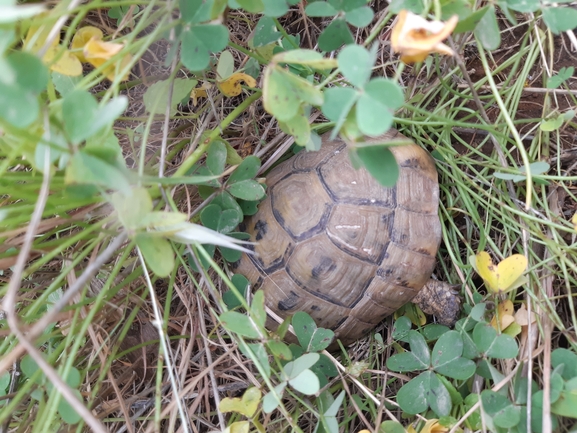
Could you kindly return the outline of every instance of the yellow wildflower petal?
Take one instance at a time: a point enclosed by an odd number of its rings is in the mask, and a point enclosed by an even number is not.
[[[577,231],[577,211],[573,216],[571,220],[571,221],[573,225],[575,230]]]
[[[97,40],[93,38],[86,43],[84,47],[84,56],[88,63],[92,64],[94,67],[99,68],[123,49],[124,45],[116,43]],[[117,66],[119,71],[123,70],[132,60],[132,56],[127,54],[119,61],[108,66],[103,70],[103,74],[112,81],[116,78]],[[122,77],[122,80],[127,80],[129,75],[129,71],[125,76]]]
[[[72,54],[69,50],[65,50],[60,46],[50,46],[43,58],[43,62],[49,65],[50,69],[61,74],[69,76],[80,76],[82,73],[82,65],[78,58]]]
[[[421,429],[420,433],[444,433],[448,431],[450,429],[439,424],[438,419],[429,419],[425,424],[425,426]]]
[[[502,332],[512,324],[515,322],[514,313],[514,308],[513,304],[511,300],[508,299],[498,305],[497,312],[491,321],[491,326],[498,331]]]
[[[52,29],[52,25],[44,24],[35,24],[33,23],[28,30],[26,37],[24,41],[24,48],[30,52],[37,53],[42,47],[45,43]],[[59,45],[60,38],[57,36],[51,43],[51,47]]]
[[[192,89],[190,97],[193,99],[193,106],[197,106],[198,102],[199,99],[208,97],[207,90],[208,90],[213,87],[210,83],[206,82],[205,81],[202,85],[196,88]]]
[[[237,96],[242,92],[241,82],[245,82],[247,86],[252,87],[256,87],[256,80],[251,76],[247,74],[238,72],[233,74],[229,77],[223,81],[218,83],[218,86],[220,90],[224,95],[230,97]]]
[[[73,50],[73,54],[82,62],[87,62],[83,52],[85,45],[92,39],[99,40],[103,40],[103,35],[102,31],[98,28],[93,26],[87,26],[77,30],[77,31],[73,38],[71,45],[71,49]]]
[[[453,50],[441,42],[449,36],[458,22],[458,16],[453,16],[445,23],[438,21],[428,21],[421,17],[403,9],[398,15],[397,22],[392,30],[391,39],[391,44],[393,51],[401,54],[401,60],[406,63],[411,63],[417,61],[423,61],[428,54],[435,53],[450,55],[454,55]]]
[[[477,271],[484,281],[489,291],[493,293],[506,292],[519,286],[518,282],[527,268],[528,262],[525,256],[518,254],[512,255],[503,260],[498,265],[494,265],[488,253],[481,251],[476,256],[476,265]]]

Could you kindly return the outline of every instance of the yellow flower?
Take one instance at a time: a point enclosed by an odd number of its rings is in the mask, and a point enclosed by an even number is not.
[[[47,48],[42,58],[43,63],[47,64],[51,70],[64,75],[73,76],[78,76],[82,74],[82,66],[79,60],[66,48],[59,45],[59,37],[55,37]],[[27,33],[24,43],[24,48],[35,54],[38,53],[45,44],[52,28],[44,23],[44,25],[32,24]]]
[[[449,428],[443,426],[439,424],[438,419],[431,419],[426,422],[425,426],[421,429],[420,433],[444,433],[449,431]]]
[[[72,41],[71,46],[74,55],[82,62],[86,63],[87,61],[84,55],[83,50],[84,46],[92,39],[101,40],[103,39],[103,35],[102,31],[98,28],[93,26],[87,26],[79,29],[75,34]]]
[[[84,49],[83,51],[86,61],[97,68],[101,66],[117,54],[125,47],[121,44],[99,40],[93,37],[84,45]],[[116,75],[117,67],[118,65],[118,71],[124,69],[131,61],[131,55],[127,54],[118,62],[109,65],[103,70],[103,74],[110,80],[113,81]],[[127,80],[129,75],[129,71],[122,78],[122,80]]]
[[[438,53],[448,55],[454,55],[453,50],[441,42],[449,36],[454,29],[458,21],[458,16],[453,16],[445,23],[438,21],[428,21],[421,17],[403,9],[398,15],[397,22],[392,31],[391,40],[393,51],[401,54],[401,60],[405,63],[411,63],[423,61],[430,53]]]
[[[513,323],[515,322],[514,312],[514,308],[513,304],[511,300],[508,299],[498,304],[497,312],[491,321],[491,326],[499,332],[503,332],[507,328]]]

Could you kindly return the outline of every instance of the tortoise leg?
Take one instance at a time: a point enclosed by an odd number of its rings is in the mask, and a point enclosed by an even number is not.
[[[440,324],[453,327],[458,319],[461,308],[461,301],[457,288],[460,286],[451,285],[441,281],[430,279],[420,291],[416,297],[411,301],[420,307],[423,312],[430,315],[434,315]]]

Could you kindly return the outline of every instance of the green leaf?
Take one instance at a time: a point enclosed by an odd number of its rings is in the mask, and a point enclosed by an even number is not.
[[[236,200],[226,191],[214,197],[211,203],[220,206],[220,208],[224,210],[231,209],[237,213],[237,217],[240,222],[243,218],[243,212]]]
[[[338,422],[336,417],[343,401],[345,395],[345,391],[341,391],[335,400],[329,391],[323,391],[317,399],[317,404],[319,408],[319,422],[315,431],[323,432],[323,430],[329,433],[338,433],[339,429],[338,426]]]
[[[316,151],[320,150],[322,143],[322,139],[318,134],[313,131],[310,135],[309,140],[305,146],[306,150],[311,151]]]
[[[258,290],[254,295],[250,308],[250,315],[253,320],[260,328],[264,328],[266,319],[267,317],[265,309],[264,298],[264,293],[262,290]]]
[[[482,427],[481,416],[479,408],[472,413],[466,421],[468,427],[472,430],[480,430]],[[466,395],[464,402],[464,409],[468,412],[472,407],[476,405],[480,398],[479,394],[473,394]]]
[[[318,42],[319,49],[326,52],[335,50],[339,48],[343,45],[347,45],[353,43],[354,39],[344,18],[337,18],[330,23],[324,30],[319,37]]]
[[[237,182],[251,179],[256,176],[261,165],[260,159],[255,156],[251,155],[246,157],[243,161],[235,170],[231,175],[227,183],[230,185]]]
[[[153,272],[160,277],[168,277],[174,268],[175,262],[174,252],[169,241],[164,238],[156,236],[151,236],[143,233],[136,236],[136,242],[143,255],[146,262]]]
[[[226,189],[235,197],[245,200],[253,201],[262,199],[265,195],[265,191],[262,185],[256,181],[251,179],[235,182]]]
[[[232,75],[234,71],[234,59],[230,51],[226,50],[221,53],[218,61],[216,70],[218,75],[221,80],[225,79]]]
[[[105,159],[90,153],[85,149],[77,152],[72,156],[66,171],[65,178],[67,184],[73,183],[98,185],[104,188],[120,191],[128,193],[131,188],[128,178],[127,170]]]
[[[171,85],[171,80],[162,80],[151,85],[144,94],[143,99],[144,104],[147,111],[153,114],[165,114],[168,103],[169,90]],[[177,78],[173,80],[173,90],[170,107],[170,114],[173,115],[177,112],[177,106],[184,98],[190,95],[192,89],[197,85],[198,81],[190,79]]]
[[[454,31],[455,34],[467,32],[475,30],[482,20],[489,9],[489,6],[485,6],[468,15],[466,18],[460,19]]]
[[[63,397],[61,397],[58,406],[58,412],[64,422],[71,425],[76,424],[82,420],[82,418]],[[79,400],[83,400],[81,393],[77,390],[73,390],[74,393]]]
[[[363,28],[369,25],[372,21],[374,17],[374,13],[372,9],[368,6],[362,6],[362,7],[351,10],[345,13],[345,20],[350,24],[354,26],[359,28]]]
[[[235,0],[238,4],[238,5],[244,9],[248,12],[253,13],[258,13],[262,12],[264,8],[264,4],[263,0]]]
[[[449,380],[449,379],[444,376],[440,374],[435,375],[445,387],[449,393],[451,400],[452,405],[455,406],[460,405],[463,401],[463,399],[461,395],[457,389],[453,385]]]
[[[577,354],[576,354],[570,350],[563,348],[557,348],[552,352],[551,357],[551,362],[554,369],[562,365],[563,365],[563,369],[560,375],[566,380],[570,380],[573,378],[577,377]]]
[[[338,371],[333,361],[324,354],[320,353],[320,358],[310,369],[317,374],[321,374],[326,377],[335,377],[338,375]]]
[[[483,406],[483,408],[488,415],[492,417],[495,425],[502,428],[511,428],[517,425],[520,420],[520,408],[513,405],[508,398],[490,390],[483,390],[481,393],[481,399]]]
[[[322,57],[323,55],[313,50],[305,49],[297,49],[295,50],[286,51],[275,55],[275,60],[280,63],[289,63],[295,65],[309,66],[310,68],[321,69],[332,69],[337,67],[338,62],[334,59]]]
[[[356,87],[363,88],[371,76],[373,63],[373,58],[367,49],[359,45],[352,44],[343,48],[338,55],[339,68],[347,80]]]
[[[334,132],[338,132],[343,124],[356,101],[359,96],[358,92],[351,88],[333,87],[324,91],[324,103],[321,108],[322,112],[327,118],[335,123]]]
[[[330,345],[334,338],[334,333],[331,329],[317,328],[313,334],[310,344],[307,349],[308,351],[317,352],[321,351],[325,349]]]
[[[561,85],[572,77],[575,71],[575,67],[562,67],[557,74],[547,79],[547,88],[554,89],[560,87]]]
[[[247,351],[248,350],[243,350],[241,345],[241,352],[248,358],[252,359],[255,364],[258,363],[262,367],[264,376],[270,379],[271,371],[269,361],[269,356],[263,343],[251,343],[247,345],[252,352],[252,354]],[[254,359],[256,356],[256,360]]]
[[[48,70],[37,56],[29,53],[18,51],[14,51],[7,56],[6,59],[7,64],[11,67],[15,75],[16,82],[14,83],[24,91],[31,92],[36,94],[42,92],[46,87],[49,77]]]
[[[563,32],[572,30],[576,27],[577,19],[577,10],[570,7],[560,8],[552,7],[542,8],[542,18],[547,25],[554,34],[559,34]]]
[[[7,391],[11,381],[10,373],[8,372],[4,372],[4,373],[0,375],[0,394],[1,396],[6,395],[6,391]]]
[[[37,363],[36,362],[30,355],[26,354],[27,355],[24,355],[20,362],[20,368],[22,372],[26,378],[31,379],[34,374],[40,369]]]
[[[299,376],[303,372],[311,367],[319,360],[320,356],[318,353],[307,353],[286,364],[283,372],[287,380],[293,379]]]
[[[128,100],[126,96],[119,96],[111,100],[103,106],[100,107],[93,96],[85,90],[76,90],[69,93],[64,97],[62,105],[62,111],[65,129],[68,136],[71,141],[76,144],[92,136],[105,127],[111,127],[114,121],[118,117],[124,112],[128,104]]]
[[[313,3],[308,3],[305,9],[305,14],[309,17],[326,17],[338,15],[338,11],[331,5],[325,1],[317,1]]]
[[[111,199],[111,203],[116,211],[119,219],[125,228],[132,231],[136,230],[141,226],[141,217],[152,212],[153,208],[152,198],[146,189],[142,187],[134,187],[129,190],[127,194],[117,193],[112,194]]]
[[[236,226],[240,223],[237,212],[231,209],[223,211],[218,205],[211,204],[202,209],[200,216],[202,224],[207,227],[220,233],[227,234],[234,230]]]
[[[37,96],[29,92],[24,91],[20,87],[7,85],[0,81],[0,118],[12,125],[18,128],[24,128],[28,126],[38,118],[39,110],[39,105]]]
[[[331,5],[336,9],[346,12],[356,9],[363,6],[367,4],[368,0],[328,0]]]
[[[262,408],[264,413],[270,413],[277,408],[280,403],[276,396],[281,400],[285,388],[288,382],[281,382],[280,384],[274,387],[274,391],[275,392],[271,391],[264,396],[262,400]]]
[[[273,17],[277,18],[282,16],[286,14],[289,9],[287,3],[283,0],[262,0],[264,4],[264,9],[263,14],[269,17]]]
[[[208,67],[210,60],[210,54],[218,52],[222,50],[227,46],[229,37],[228,30],[225,26],[219,24],[215,25],[211,24],[202,24],[198,25],[194,25],[187,29],[182,34],[182,39],[181,60],[184,66],[193,71],[200,71],[204,70]]]
[[[272,340],[267,341],[267,345],[272,354],[277,358],[284,361],[288,361],[292,359],[292,353],[289,348],[286,344],[280,341]]]
[[[363,165],[372,176],[382,185],[386,187],[393,187],[398,179],[399,173],[399,168],[395,158],[391,151],[387,148],[382,146],[364,146],[356,149],[356,152]]]
[[[411,329],[408,333],[408,339],[410,348],[412,353],[425,364],[428,366],[430,363],[430,352],[427,344],[425,340],[422,335],[418,332]]]
[[[401,388],[397,395],[397,402],[406,413],[415,414],[423,412],[429,407],[439,416],[445,416],[449,414],[452,407],[450,394],[434,373],[430,371],[426,371],[410,381]]]
[[[393,112],[403,104],[403,94],[399,86],[391,80],[383,78],[375,78],[368,83],[365,87],[364,92],[360,97],[357,103],[356,119],[360,130],[365,134],[371,136],[377,136],[385,132],[391,128],[393,120]]]
[[[388,369],[399,372],[404,372],[417,371],[426,369],[430,366],[425,363],[411,352],[406,352],[393,355],[387,359],[386,364]]]
[[[320,388],[319,378],[308,368],[300,373],[297,377],[289,380],[288,383],[296,390],[306,395],[312,395],[318,392]]]
[[[428,368],[430,364],[430,354],[429,349],[425,340],[419,332],[412,330],[408,331],[408,339],[411,351],[394,355],[387,359],[387,367],[394,371],[402,372],[423,370]]]
[[[507,0],[503,3],[509,8],[515,11],[523,13],[528,13],[535,12],[540,9],[540,4],[539,0]]]
[[[389,7],[390,11],[394,13],[394,14],[398,14],[402,9],[408,10],[418,15],[422,14],[424,10],[423,0],[392,0]]]
[[[244,392],[242,398],[232,398],[226,397],[222,399],[219,405],[219,410],[224,413],[231,412],[239,413],[248,417],[252,417],[255,413],[261,400],[262,395],[260,390],[255,387],[251,387]]]
[[[293,315],[292,320],[292,325],[295,333],[300,344],[302,348],[306,350],[310,343],[313,335],[317,328],[316,324],[309,314],[305,312],[299,311]]]
[[[550,384],[550,401],[553,405],[560,397],[564,387],[565,383],[562,377],[558,372],[554,371],[551,375]],[[573,411],[577,416],[577,406],[573,405]],[[558,413],[556,414],[563,415]],[[577,398],[577,394],[575,397]]]
[[[182,18],[185,23],[196,24],[202,22],[209,21],[211,18],[211,11],[215,0],[179,0],[179,6]]]
[[[427,341],[433,341],[437,340],[444,334],[451,330],[446,326],[443,325],[432,323],[425,326],[422,330],[422,334]]]
[[[282,34],[278,30],[274,21],[271,17],[263,16],[258,22],[255,28],[255,32],[253,40],[253,46],[256,48],[265,46],[277,41],[281,38]]]
[[[488,50],[494,50],[498,48],[501,41],[500,32],[495,13],[495,8],[492,4],[483,15],[475,29],[474,33],[476,38],[480,41],[483,47]]]
[[[243,314],[239,313],[235,311],[229,311],[224,313],[219,317],[223,325],[229,332],[233,332],[245,337],[250,338],[259,338],[260,334],[258,330],[250,319],[250,318]]]
[[[248,279],[244,275],[236,274],[232,276],[231,281],[241,295],[243,299],[246,297],[246,294],[249,283]],[[229,309],[233,309],[238,307],[242,305],[241,301],[232,290],[227,290],[223,295],[223,300]]]
[[[460,334],[456,331],[450,331],[443,334],[436,343],[432,352],[432,366],[436,372],[448,377],[461,380],[466,380],[474,374],[476,369],[475,363],[469,359],[461,358],[463,350],[463,341]]]
[[[473,339],[479,351],[484,352],[489,358],[508,359],[516,357],[519,349],[515,339],[505,334],[498,335],[495,329],[491,325],[483,323],[478,323],[473,330]]]
[[[522,165],[519,169],[520,175],[509,173],[495,172],[494,175],[497,178],[507,180],[512,180],[515,182],[523,181],[527,178],[526,173],[526,167]],[[547,172],[550,168],[550,165],[545,162],[540,161],[532,163],[529,165],[532,176],[537,176]]]
[[[250,201],[240,200],[239,198],[239,204],[241,208],[244,215],[246,216],[255,215],[258,211],[258,201]]]
[[[80,385],[81,381],[81,376],[79,371],[75,367],[71,367],[68,372],[67,377],[66,375],[65,382],[72,388],[76,388]]]
[[[405,316],[401,316],[394,322],[392,334],[393,339],[405,342],[408,342],[408,334],[412,327],[411,320]]]
[[[573,418],[577,418],[577,378],[573,378],[565,383],[565,389],[561,391],[558,399],[552,404],[551,409],[552,413],[562,416],[567,417]],[[552,380],[552,389],[554,384]]]
[[[546,131],[548,132],[557,130],[563,125],[564,121],[564,120],[563,116],[558,116],[556,117],[542,120],[542,121],[539,126],[542,131]]]
[[[289,120],[285,122],[279,122],[279,125],[282,131],[294,137],[296,144],[301,146],[305,146],[309,143],[310,139],[311,131],[311,126],[309,120],[307,116],[301,114],[297,114],[296,116]]]
[[[228,155],[227,147],[226,144],[221,141],[214,141],[210,146],[207,153],[206,166],[208,168],[209,174],[214,175],[219,175],[223,173]]]
[[[382,422],[380,426],[379,427],[378,433],[406,433],[406,431],[400,422],[388,420],[383,422]]]
[[[442,21],[447,21],[452,15],[458,15],[460,21],[465,19],[471,15],[471,6],[467,0],[447,0],[442,3],[441,18]],[[472,31],[474,27],[470,29]]]
[[[285,122],[291,119],[296,115],[303,104],[306,103],[319,106],[323,104],[323,93],[311,83],[277,66],[272,67],[270,65],[265,72],[263,91],[264,106],[266,110],[280,121]]]
[[[300,344],[303,349],[308,352],[317,352],[323,350],[328,347],[334,338],[334,332],[330,330],[322,328],[318,328],[313,319],[306,312],[298,312],[293,315],[292,322],[293,328]]]

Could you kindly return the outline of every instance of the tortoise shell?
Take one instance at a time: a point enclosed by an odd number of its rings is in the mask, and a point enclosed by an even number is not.
[[[439,188],[434,161],[427,152],[413,143],[390,147],[401,170],[394,188],[383,187],[363,168],[357,170],[351,165],[346,143],[339,140],[329,141],[328,135],[324,135],[321,150],[317,152],[302,152],[275,167],[267,177],[268,193],[256,214],[245,220],[244,227],[254,244],[254,255],[244,255],[236,269],[246,276],[256,289],[264,289],[267,306],[282,318],[301,310],[307,312],[320,327],[332,329],[345,345],[352,343],[372,329],[384,318],[412,299],[430,278],[441,237],[441,227],[438,215]],[[383,138],[411,141],[392,129]]]

